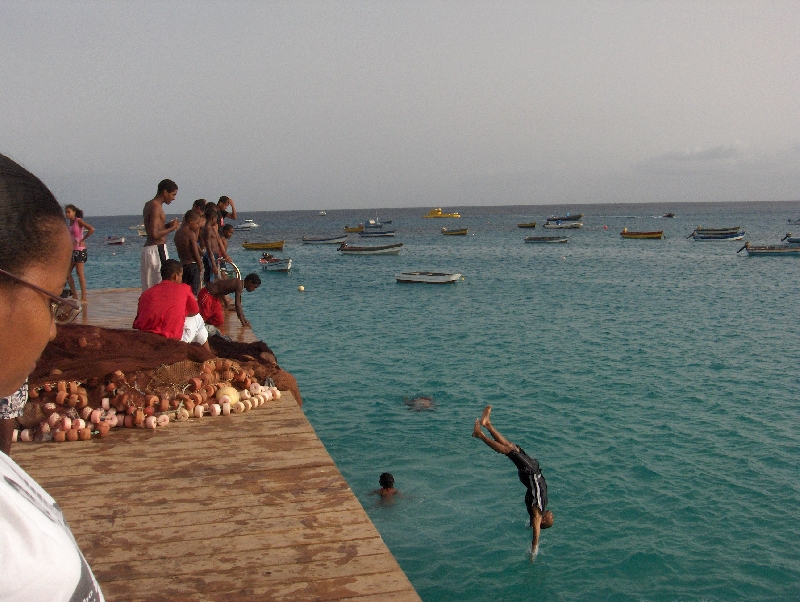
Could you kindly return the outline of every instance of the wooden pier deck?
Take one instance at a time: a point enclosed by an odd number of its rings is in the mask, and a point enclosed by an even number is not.
[[[11,456],[58,501],[108,601],[219,601],[316,600],[391,601],[420,600],[291,394],[286,391],[280,399],[243,414],[190,420],[154,430],[116,429],[105,439],[59,444],[14,444]],[[91,292],[87,323],[117,328],[133,322],[129,304],[119,302],[138,289]],[[245,332],[227,332],[246,341],[253,331]]]

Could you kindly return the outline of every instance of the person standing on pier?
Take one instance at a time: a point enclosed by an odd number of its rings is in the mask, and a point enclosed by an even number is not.
[[[145,204],[143,212],[144,223],[147,236],[146,242],[141,253],[141,287],[143,292],[161,281],[160,270],[162,263],[168,259],[166,243],[167,235],[179,227],[179,222],[176,217],[167,224],[163,204],[169,205],[176,197],[179,188],[173,180],[165,179],[158,184],[157,195]]]
[[[0,155],[0,330],[4,334],[0,338],[0,397],[10,396],[22,386],[48,342],[56,337],[56,324],[70,322],[82,310],[79,300],[60,298],[72,258],[72,241],[61,207],[47,187],[35,176],[4,155]],[[41,486],[5,453],[0,453],[0,596],[2,600],[46,601],[53,600],[78,600],[86,602],[104,602],[102,592],[57,503]]]
[[[217,209],[219,216],[219,223],[220,227],[224,226],[225,224],[224,220],[229,217],[233,220],[237,220],[237,215],[235,205],[233,200],[226,196],[221,196],[217,204]]]
[[[189,285],[196,297],[202,285],[204,269],[198,239],[198,235],[205,222],[205,218],[193,210],[189,210],[185,214],[183,222],[175,234],[174,241],[183,270],[183,283]]]
[[[83,212],[74,205],[70,204],[65,207],[65,214],[70,223],[69,228],[73,241],[73,247],[72,262],[68,279],[68,283],[72,297],[77,298],[77,293],[74,280],[72,273],[73,267],[77,274],[81,290],[81,303],[85,303],[87,299],[86,281],[84,267],[87,260],[87,251],[85,243],[86,239],[94,233],[94,228],[83,219]]]
[[[554,520],[553,513],[545,509],[547,504],[547,485],[543,476],[537,460],[531,457],[519,446],[509,441],[498,431],[494,428],[490,420],[491,405],[485,407],[481,417],[476,419],[472,436],[481,440],[494,451],[505,455],[517,466],[519,479],[526,487],[525,503],[530,517],[530,525],[533,530],[531,553],[531,561],[535,558],[538,552],[540,530],[552,526]],[[483,433],[482,427],[487,429],[491,435],[491,439]]]

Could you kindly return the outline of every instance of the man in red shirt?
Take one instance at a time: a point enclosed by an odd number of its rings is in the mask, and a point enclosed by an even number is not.
[[[199,311],[198,304],[190,287],[182,282],[183,269],[179,261],[170,259],[162,263],[161,270],[162,281],[144,292],[139,298],[137,315],[133,324],[133,328],[161,335],[173,339],[191,343],[197,343],[210,350],[207,340],[208,333]]]

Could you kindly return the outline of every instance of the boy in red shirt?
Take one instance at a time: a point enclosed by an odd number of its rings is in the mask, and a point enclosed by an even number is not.
[[[139,298],[137,315],[133,324],[133,328],[161,335],[173,339],[191,343],[197,343],[210,350],[207,342],[208,333],[199,311],[198,304],[190,287],[182,283],[183,269],[179,261],[170,259],[162,263],[161,270],[162,281],[144,292]]]

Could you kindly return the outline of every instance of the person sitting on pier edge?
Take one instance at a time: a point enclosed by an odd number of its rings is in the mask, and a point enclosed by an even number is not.
[[[250,323],[244,316],[241,300],[242,290],[252,292],[262,283],[258,275],[251,273],[242,280],[238,278],[219,279],[209,283],[200,291],[197,298],[201,314],[205,322],[216,327],[223,325],[224,317],[222,306],[224,296],[231,293],[235,293],[235,309],[242,326],[249,327]]]
[[[133,324],[133,328],[189,343],[198,343],[210,351],[207,340],[208,332],[199,311],[198,304],[190,287],[182,283],[183,269],[179,261],[168,259],[161,266],[161,282],[150,288],[139,297],[137,315]]]

